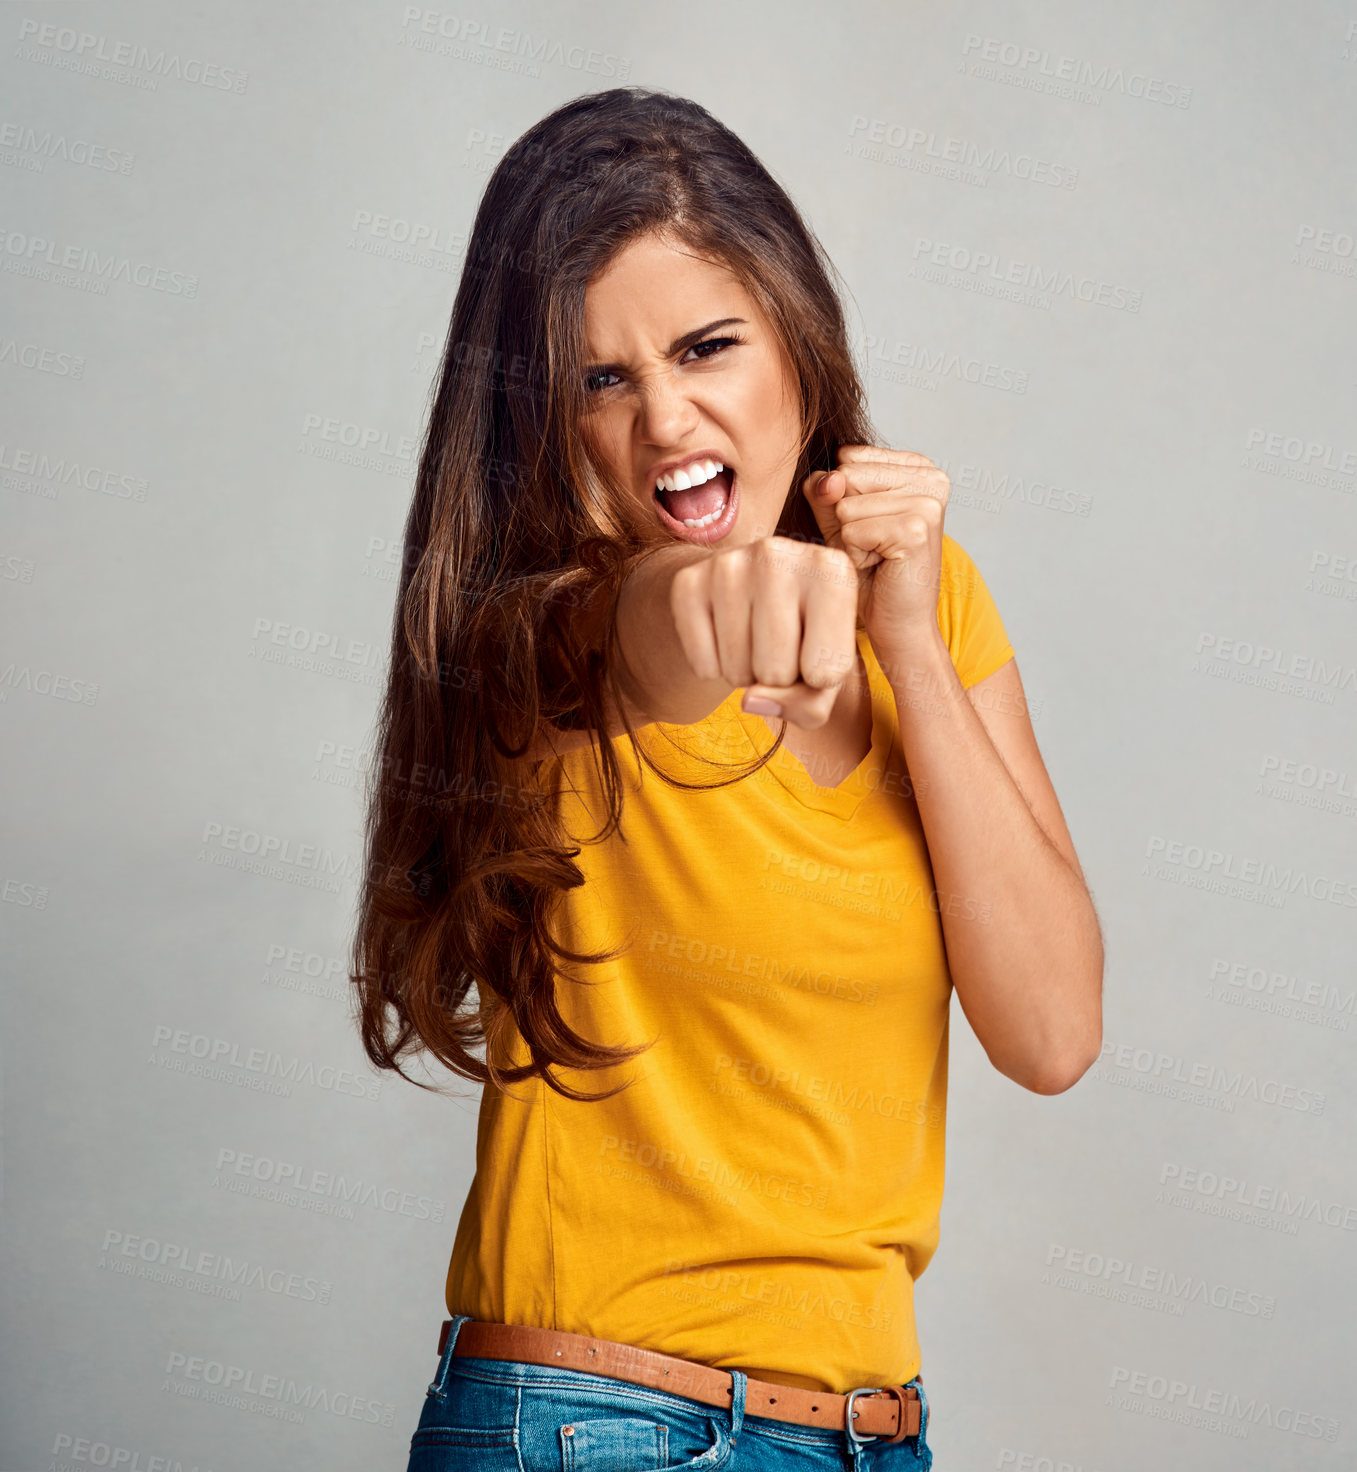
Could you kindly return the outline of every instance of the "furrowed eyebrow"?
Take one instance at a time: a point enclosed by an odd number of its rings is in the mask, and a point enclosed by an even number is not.
[[[745,319],[733,318],[726,318],[716,320],[680,336],[669,346],[668,355],[673,356],[685,351],[710,333],[720,328],[733,325],[747,325]],[[626,365],[614,362],[588,364],[585,371],[590,374],[620,373],[625,371]]]

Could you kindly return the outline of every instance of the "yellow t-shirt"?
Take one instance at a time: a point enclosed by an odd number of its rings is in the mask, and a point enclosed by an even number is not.
[[[475,1175],[459,1222],[445,1289],[449,1313],[582,1333],[834,1392],[906,1382],[922,1369],[912,1289],[937,1247],[943,1183],[950,978],[923,829],[902,760],[894,696],[862,627],[857,630],[874,710],[871,754],[837,789],[818,786],[785,747],[753,777],[707,792],[674,789],[637,761],[625,736],[616,738],[626,786],[620,839],[592,844],[605,808],[591,748],[553,759],[562,814],[587,882],[567,894],[553,930],[566,947],[590,951],[631,939],[628,953],[608,966],[574,968],[592,984],[556,983],[564,1016],[586,1036],[610,1044],[658,1040],[622,1069],[563,1072],[570,1085],[592,1093],[631,1077],[631,1085],[603,1103],[571,1102],[534,1079],[503,1095],[487,1087],[480,1106]],[[997,610],[971,558],[945,536],[938,621],[963,686],[989,676],[1013,655]],[[741,711],[739,689],[705,720],[688,726],[650,725],[639,733],[656,764],[685,781],[711,783],[730,774],[706,759],[745,765],[773,743],[764,719]],[[518,1034],[504,1056],[527,1061]]]

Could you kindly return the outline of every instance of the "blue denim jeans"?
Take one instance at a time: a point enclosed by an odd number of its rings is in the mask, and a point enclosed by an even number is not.
[[[927,1472],[933,1461],[927,1439],[928,1405],[918,1376],[909,1383],[919,1389],[921,1412],[920,1434],[889,1445],[880,1438],[855,1443],[845,1430],[819,1429],[745,1414],[746,1375],[733,1370],[733,1405],[723,1408],[615,1378],[534,1363],[453,1355],[458,1334],[469,1316],[455,1317],[412,1440],[407,1472],[677,1472]]]

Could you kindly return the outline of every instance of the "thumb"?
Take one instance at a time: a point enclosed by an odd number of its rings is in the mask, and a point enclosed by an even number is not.
[[[803,482],[803,493],[811,508],[826,546],[841,547],[840,523],[834,509],[845,493],[847,482],[843,472],[818,470],[810,473]]]
[[[839,691],[839,685],[820,688],[807,685],[803,680],[791,686],[776,686],[757,684],[747,687],[741,700],[741,708],[749,713],[785,719],[791,724],[807,730],[819,729],[828,720]]]

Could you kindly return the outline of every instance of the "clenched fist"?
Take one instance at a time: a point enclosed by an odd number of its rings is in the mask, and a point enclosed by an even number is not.
[[[827,546],[844,549],[860,573],[860,613],[874,652],[887,670],[906,666],[913,649],[936,634],[944,521],[950,489],[949,477],[924,454],[873,446],[846,445],[838,449],[836,470],[813,471],[801,485]]]
[[[775,701],[788,721],[807,730],[821,727],[828,720],[841,685],[856,666],[859,577],[851,556],[843,549],[774,535],[711,555],[678,570],[671,583],[670,604],[683,652],[696,676],[724,680],[736,688],[747,688],[742,708],[759,714],[776,714],[766,703]]]

